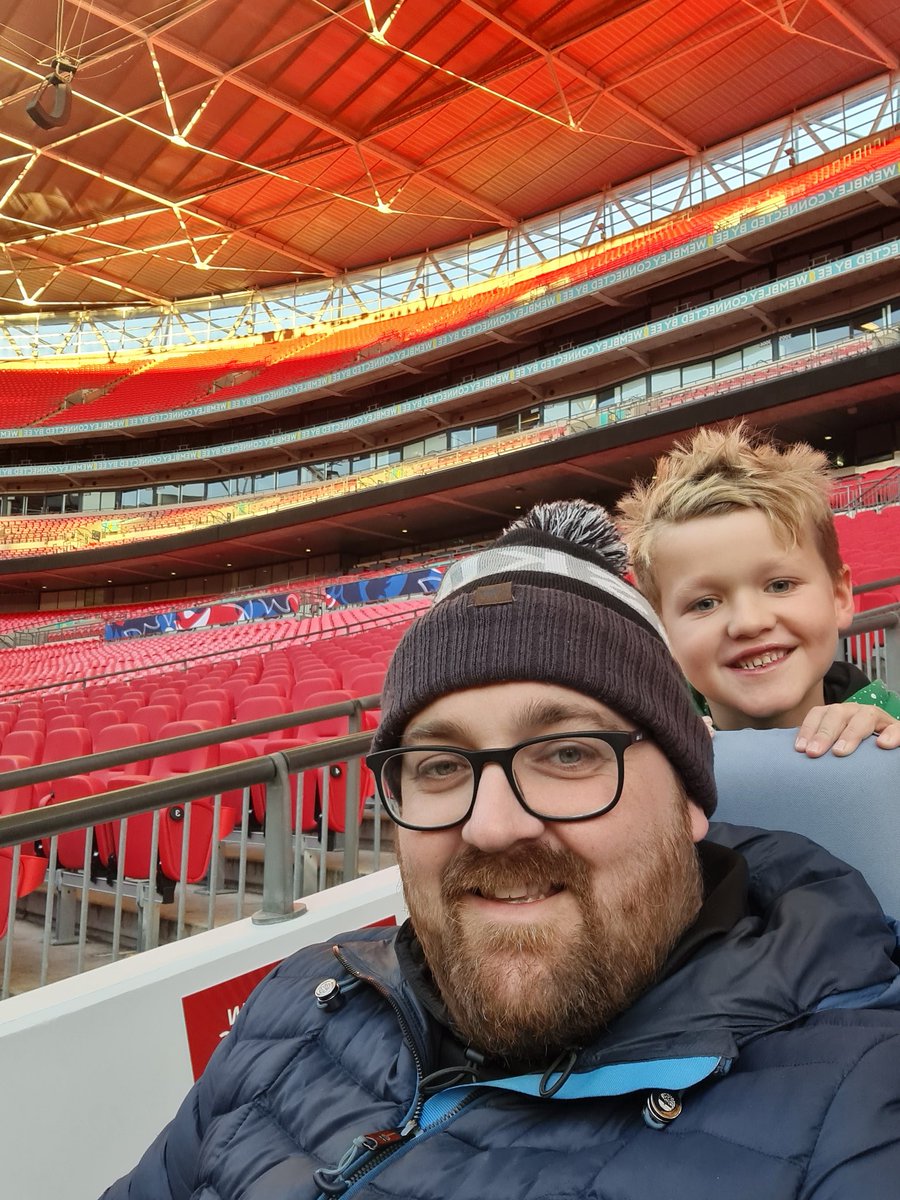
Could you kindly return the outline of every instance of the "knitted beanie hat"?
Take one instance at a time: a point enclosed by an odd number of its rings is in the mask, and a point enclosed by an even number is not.
[[[373,742],[373,750],[397,746],[410,719],[442,695],[501,682],[524,681],[558,684],[600,701],[649,733],[681,777],[688,795],[710,815],[716,806],[711,737],[695,708],[682,673],[671,656],[663,630],[648,602],[624,579],[627,551],[606,511],[581,499],[538,505],[488,547],[450,565],[431,608],[411,625],[398,645],[387,672],[382,693],[381,721]]]

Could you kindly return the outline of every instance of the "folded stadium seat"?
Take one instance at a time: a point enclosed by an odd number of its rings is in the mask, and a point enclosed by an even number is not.
[[[248,687],[256,686],[257,682],[255,679],[235,674],[227,680],[218,685],[216,690],[224,692],[230,697],[233,705],[237,704],[245,692]]]
[[[23,769],[34,765],[34,761],[28,756],[16,754],[2,754],[0,758],[0,815],[30,810],[33,794],[33,785],[28,784],[10,789],[2,790],[2,776],[8,772]]]
[[[344,833],[346,825],[346,786],[347,762],[333,764],[316,772],[317,780],[317,814],[322,810],[324,791],[323,786],[324,772],[328,770],[329,782],[328,790],[329,794],[328,831],[335,833]],[[349,727],[349,717],[322,718],[300,727],[299,734],[301,738],[308,738],[308,745],[347,735]],[[336,703],[353,698],[348,691],[335,689],[312,694],[307,699],[307,707],[311,708]],[[372,795],[374,785],[372,773],[360,759],[360,784],[358,802],[358,810],[360,820],[367,795]]]
[[[219,745],[221,764],[238,762],[286,748],[287,744],[308,744],[302,740],[298,743],[298,730],[294,727],[280,731],[248,737],[234,739]],[[288,700],[278,695],[248,697],[238,703],[234,713],[234,723],[240,723],[288,713],[294,710]],[[252,785],[251,790],[251,802],[254,815],[259,822],[263,824],[265,812],[265,785]],[[223,802],[240,812],[241,800],[241,790],[233,790],[223,795]]]
[[[133,713],[139,708],[143,707],[145,703],[141,696],[126,695],[115,702],[115,708],[123,721],[128,721]]]
[[[80,713],[68,712],[60,712],[48,718],[46,731],[48,735],[55,730],[64,728],[83,727],[83,721]]]
[[[234,710],[234,722],[239,723],[266,718],[288,713],[293,711],[290,702],[284,695],[277,693],[248,695],[243,698],[239,698]],[[265,734],[266,737],[279,736],[275,734]],[[284,736],[289,735],[286,730]]]
[[[291,687],[288,681],[275,679],[250,685],[244,689],[235,696],[236,707],[235,712],[239,706],[252,699],[277,697],[286,701],[290,692]]]
[[[186,707],[198,701],[204,701],[211,698],[228,700],[228,694],[221,689],[219,681],[212,683],[208,679],[201,683],[193,683],[184,688],[182,695],[183,702]]]
[[[109,725],[121,724],[124,715],[117,709],[103,709],[96,712],[89,713],[83,718],[84,726],[90,733],[92,738],[95,738],[99,731]]]
[[[79,758],[91,753],[92,745],[92,734],[87,728],[71,727],[54,730],[46,736],[40,761],[45,764],[62,761],[72,758]],[[55,788],[51,780],[33,785],[32,807],[40,805],[45,796]]]
[[[83,871],[84,867],[86,838],[90,836],[90,861],[94,862],[98,857],[96,840],[93,830],[83,829],[57,835],[57,866],[72,871]],[[86,775],[76,775],[62,778],[53,782],[51,791],[42,797],[38,807],[64,802],[96,794],[96,788],[93,779]],[[46,859],[50,856],[49,839],[45,839],[42,852]]]
[[[179,717],[184,705],[183,698],[181,691],[168,687],[167,688],[155,690],[148,698],[147,703],[151,705],[165,705],[171,708],[176,714],[176,719]]]
[[[287,668],[278,666],[278,668],[264,671],[255,687],[274,686],[279,688],[285,696],[289,694],[294,682],[294,673]]]
[[[95,734],[93,744],[93,753],[100,753],[131,746],[141,746],[150,740],[149,728],[143,723],[130,721],[126,722],[108,724]],[[109,776],[126,773],[137,774],[145,774],[149,771],[150,759],[142,758],[129,763],[92,772],[92,777],[98,777],[105,781]]]
[[[150,741],[158,740],[160,736],[159,731],[162,727],[176,719],[176,713],[173,707],[165,704],[154,704],[145,706],[134,711],[130,717],[130,723],[146,725]]]
[[[263,663],[263,672],[265,673],[271,670],[285,667],[290,669],[290,657],[288,651],[282,647],[276,650],[271,650],[265,653]]]
[[[384,671],[361,674],[353,678],[348,687],[354,696],[361,697],[380,694],[383,686],[384,676]],[[362,729],[375,730],[380,722],[381,714],[381,708],[365,710],[362,714]]]
[[[230,678],[233,672],[230,668],[220,671],[216,671],[206,676],[204,681],[204,685],[210,688],[219,688]],[[190,690],[191,684],[185,691],[185,696]]]
[[[150,759],[137,759],[133,762],[92,771],[89,776],[95,793],[100,794],[145,782],[150,765]],[[95,754],[126,747],[142,745],[150,740],[147,727],[139,723],[124,722],[117,724],[108,724],[96,733],[93,747]],[[95,840],[100,860],[106,867],[115,853],[115,836],[111,823],[100,823],[95,828]]]
[[[219,748],[221,766],[311,744],[311,740],[294,731],[287,731],[282,735],[270,733],[253,738],[237,739],[221,744]],[[303,772],[304,787],[301,811],[301,827],[305,833],[317,829],[315,814],[316,771]],[[264,784],[250,785],[251,813],[260,826],[264,826],[266,809],[266,789]],[[222,795],[223,805],[228,804],[235,813],[236,820],[240,819],[242,803],[242,789],[235,789]],[[298,776],[292,775],[290,779],[292,810],[292,829],[296,827],[296,809]]]
[[[340,680],[336,672],[330,670],[326,672],[305,675],[299,678],[292,688],[290,696],[290,709],[296,711],[308,707],[307,697],[318,692],[338,689]]]
[[[46,732],[46,722],[43,717],[28,715],[24,715],[16,722],[15,729],[19,731],[32,730],[38,731],[44,735]]]
[[[44,880],[47,863],[43,857],[22,851],[20,855],[16,897],[21,898],[36,890]],[[7,933],[9,920],[9,897],[12,884],[13,848],[0,849],[0,939]]]
[[[218,828],[214,828],[215,815],[213,797],[192,801],[186,865],[186,883],[196,883],[203,879],[208,871],[213,837],[219,840],[231,832],[235,824],[235,811],[224,802],[220,807]],[[218,764],[218,747],[208,745],[154,759],[145,776],[130,775],[121,778],[129,780],[117,786],[128,786],[132,783],[159,780],[208,768]],[[172,805],[160,814],[158,845],[158,869],[164,877],[173,882],[180,879],[185,805]],[[124,872],[127,878],[150,878],[155,872],[150,863],[153,813],[129,817],[127,825]],[[174,721],[162,726],[159,739],[181,736],[213,727],[207,721]],[[120,821],[111,823],[113,854],[118,853]],[[107,863],[111,873],[117,866],[110,858]],[[103,857],[104,849],[98,836],[98,846]]]
[[[380,694],[383,684],[385,673],[385,668],[376,668],[370,663],[356,670],[348,671],[345,680],[345,688],[355,696],[364,696],[374,694]]]
[[[21,755],[28,759],[30,764],[40,763],[44,740],[44,733],[34,730],[21,730],[15,729],[4,737],[2,744],[2,755]]]
[[[182,715],[183,720],[196,720],[210,722],[213,727],[227,727],[231,722],[231,708],[228,698],[197,700],[185,706]]]

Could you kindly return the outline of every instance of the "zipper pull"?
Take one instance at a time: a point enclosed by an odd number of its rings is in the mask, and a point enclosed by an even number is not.
[[[403,1131],[395,1129],[385,1129],[362,1135],[359,1141],[360,1145],[368,1151],[372,1152],[398,1143],[404,1139]]]

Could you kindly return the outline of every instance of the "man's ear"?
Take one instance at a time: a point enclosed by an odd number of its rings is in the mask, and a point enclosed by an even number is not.
[[[834,582],[835,613],[839,630],[844,631],[849,627],[854,617],[855,609],[852,591],[852,582],[850,569],[848,565],[844,564],[839,575]]]
[[[692,840],[696,843],[700,841],[707,835],[709,827],[709,820],[707,816],[697,803],[691,800],[688,803]]]

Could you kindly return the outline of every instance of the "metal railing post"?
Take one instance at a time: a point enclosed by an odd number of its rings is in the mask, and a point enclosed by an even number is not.
[[[900,690],[900,623],[892,625],[887,625],[884,632],[885,669],[884,680],[885,686],[894,691]]]
[[[357,878],[359,871],[360,810],[361,763],[359,757],[348,760],[346,770],[345,807],[343,862],[343,878],[344,882]],[[360,732],[362,720],[361,710],[357,700],[348,719],[348,733],[352,735]]]
[[[268,924],[290,920],[306,912],[306,905],[293,901],[291,838],[291,808],[290,781],[287,762],[282,753],[275,753],[269,756],[274,765],[275,777],[266,783],[266,847],[263,882],[263,906],[251,917],[254,924]]]

